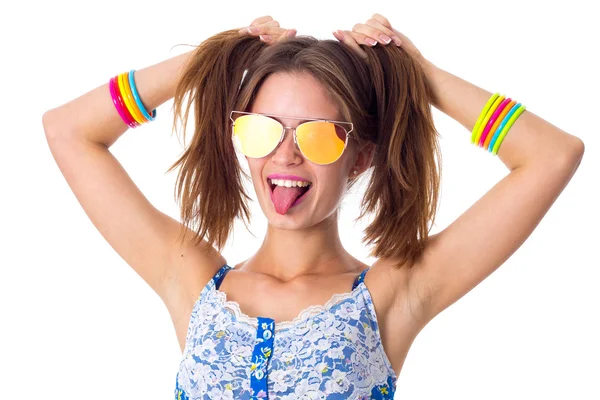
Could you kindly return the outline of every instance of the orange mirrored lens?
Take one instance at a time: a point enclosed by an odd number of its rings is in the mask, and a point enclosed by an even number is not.
[[[299,126],[296,131],[298,146],[305,157],[312,162],[318,164],[328,164],[337,160],[343,152],[345,147],[347,137],[347,133],[345,129],[339,125],[329,122],[321,121],[305,122]]]
[[[260,158],[265,156],[272,152],[280,141],[283,129],[281,124],[274,119],[259,115],[243,115],[234,120],[233,135],[235,144],[242,153],[249,157]]]

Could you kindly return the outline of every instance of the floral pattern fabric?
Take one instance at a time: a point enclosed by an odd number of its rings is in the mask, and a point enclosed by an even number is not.
[[[190,319],[183,355],[176,378],[175,399],[180,400],[217,399],[280,399],[284,400],[315,399],[335,400],[348,399],[393,399],[397,377],[383,349],[372,299],[364,281],[366,270],[362,272],[355,282],[352,292],[334,295],[324,306],[312,306],[304,310],[294,320],[277,323],[266,317],[253,318],[242,313],[237,303],[226,299],[226,294],[218,290],[219,284],[231,267],[225,264],[204,288],[194,306]]]

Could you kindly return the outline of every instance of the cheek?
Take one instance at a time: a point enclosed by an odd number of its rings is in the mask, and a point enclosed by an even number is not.
[[[248,168],[250,172],[253,177],[259,177],[262,172],[264,164],[264,163],[263,159],[254,159],[246,157]]]
[[[326,195],[328,203],[335,203],[338,197],[341,197],[346,189],[347,180],[341,169],[330,174],[323,175],[318,177],[318,181],[320,184],[320,192]]]

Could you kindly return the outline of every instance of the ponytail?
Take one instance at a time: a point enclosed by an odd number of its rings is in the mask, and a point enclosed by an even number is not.
[[[168,173],[181,165],[176,186],[176,200],[181,202],[181,216],[184,233],[193,222],[198,225],[193,227],[196,242],[206,239],[211,246],[216,245],[219,252],[224,247],[236,217],[241,217],[248,227],[250,212],[247,202],[249,198],[242,184],[241,169],[231,139],[229,113],[233,109],[244,73],[254,58],[266,45],[254,37],[240,36],[237,30],[229,30],[216,35],[206,40],[194,51],[178,83],[174,97],[174,129],[181,122],[185,142],[185,131],[191,107],[195,115],[194,133],[191,142],[179,159],[169,168]]]
[[[371,48],[362,46],[367,55],[367,63],[372,81],[374,109],[376,115],[377,145],[373,163],[373,171],[362,202],[359,219],[368,213],[375,213],[374,219],[365,230],[364,242],[375,247],[371,256],[387,258],[394,261],[397,267],[405,264],[411,267],[421,255],[428,239],[429,223],[435,219],[441,174],[436,165],[441,163],[441,153],[431,111],[433,91],[429,85],[421,65],[403,49],[391,46]]]

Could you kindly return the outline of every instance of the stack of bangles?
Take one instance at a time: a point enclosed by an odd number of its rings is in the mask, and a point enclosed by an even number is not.
[[[134,128],[146,123],[154,120],[156,116],[156,109],[152,111],[151,116],[147,111],[142,102],[135,84],[134,76],[135,70],[128,71],[111,78],[109,82],[109,89],[114,106],[122,119],[129,127]]]
[[[472,132],[471,143],[483,148],[496,155],[500,146],[506,135],[516,120],[526,109],[524,105],[502,95],[495,93],[488,101],[477,120]]]

